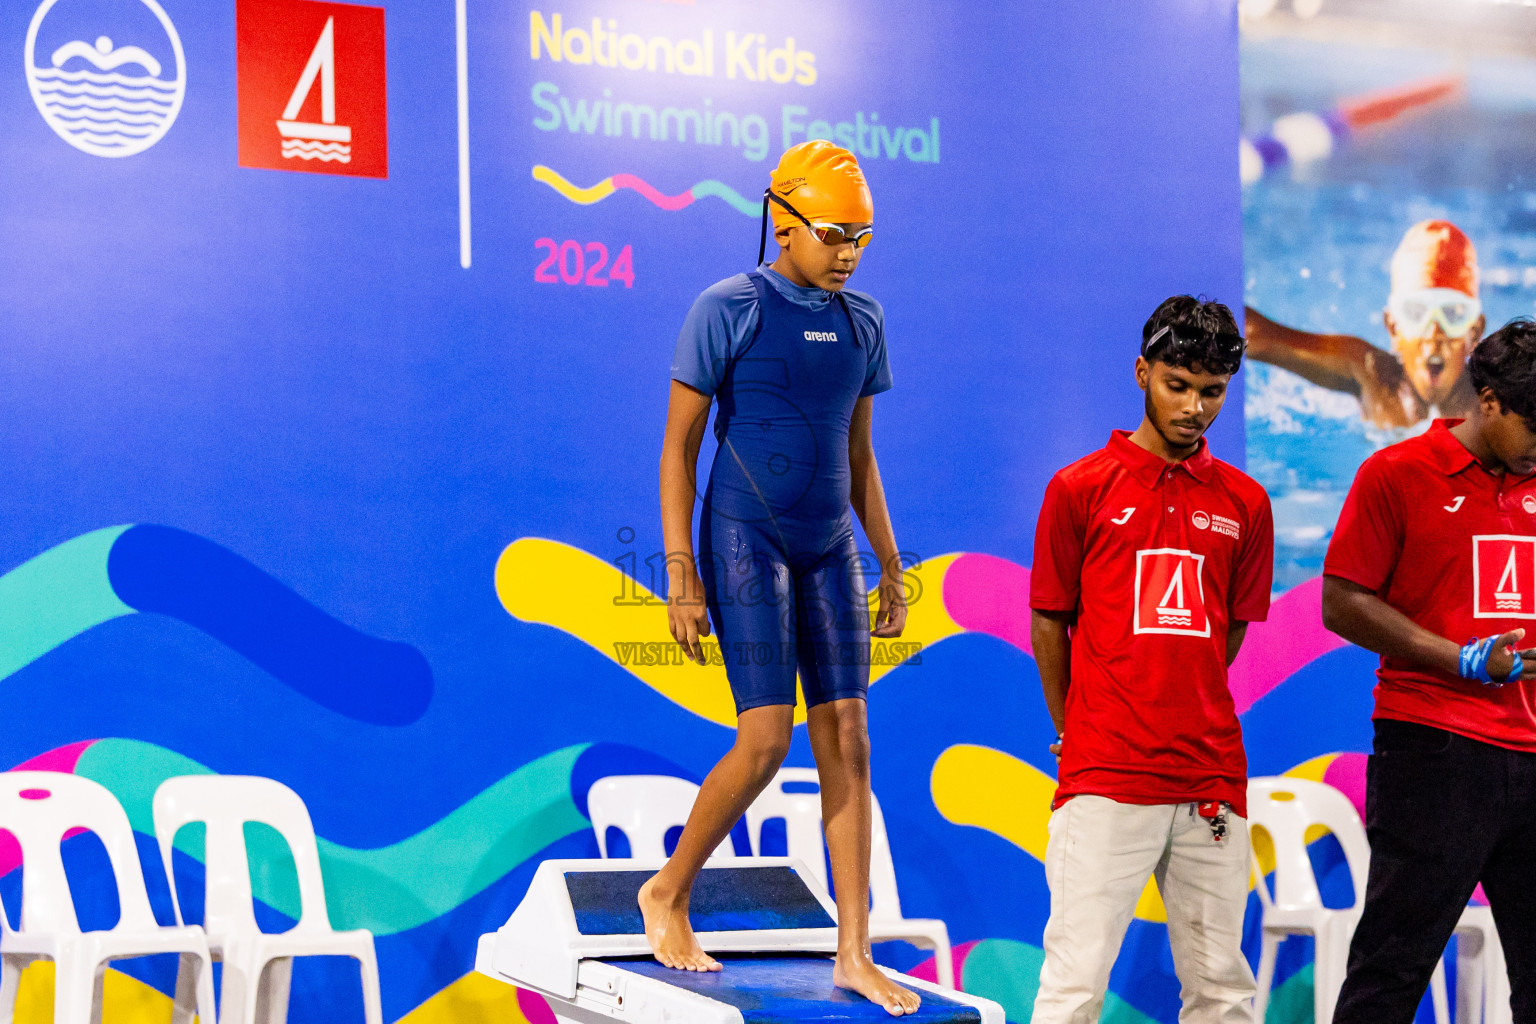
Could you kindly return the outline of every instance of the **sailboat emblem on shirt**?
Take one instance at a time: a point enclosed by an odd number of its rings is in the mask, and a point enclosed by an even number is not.
[[[1175,569],[1171,580],[1156,608],[1157,621],[1159,625],[1190,626],[1192,618],[1192,613],[1185,603],[1184,567],[1181,563]]]
[[[1204,555],[1180,549],[1163,548],[1138,551],[1133,610],[1133,634],[1167,634],[1206,637],[1211,635],[1210,619],[1204,602],[1203,579]]]
[[[1513,535],[1485,535],[1473,537],[1473,552],[1474,618],[1536,618],[1536,537]]]

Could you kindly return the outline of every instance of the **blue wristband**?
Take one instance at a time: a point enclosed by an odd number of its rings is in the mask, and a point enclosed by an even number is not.
[[[1461,648],[1459,659],[1459,671],[1463,678],[1480,681],[1490,685],[1501,685],[1519,679],[1523,672],[1523,660],[1519,652],[1512,652],[1513,666],[1507,677],[1499,680],[1492,679],[1487,668],[1487,663],[1493,652],[1495,642],[1499,637],[1489,637],[1481,640],[1474,638]]]

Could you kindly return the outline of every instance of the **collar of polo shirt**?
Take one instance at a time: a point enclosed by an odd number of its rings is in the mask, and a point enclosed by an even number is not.
[[[1117,429],[1113,431],[1108,446],[1139,482],[1149,487],[1155,483],[1162,472],[1169,466],[1184,468],[1189,474],[1201,483],[1208,482],[1213,459],[1205,437],[1201,436],[1195,453],[1181,462],[1169,463],[1159,456],[1140,447],[1131,440],[1131,431]]]

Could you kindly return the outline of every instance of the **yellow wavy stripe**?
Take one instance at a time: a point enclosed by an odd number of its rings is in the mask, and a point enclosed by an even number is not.
[[[946,749],[934,763],[930,781],[933,800],[940,814],[954,824],[979,827],[1003,838],[1043,862],[1048,838],[1047,828],[1056,780],[1010,754],[983,746],[959,744]],[[1166,909],[1154,881],[1149,880],[1135,908],[1136,918],[1166,924]],[[1285,776],[1322,781],[1327,769],[1339,755],[1330,753],[1302,763],[1285,772]],[[1252,832],[1253,851],[1266,875],[1274,870],[1274,850],[1268,834],[1260,827]],[[1304,838],[1309,843],[1329,832],[1323,825],[1310,826]]]
[[[548,539],[528,537],[513,542],[500,554],[495,571],[495,589],[504,608],[517,619],[553,626],[589,644],[673,702],[710,721],[734,728],[736,716],[723,664],[698,665],[684,660],[669,631],[665,603],[618,568],[576,547]],[[892,645],[921,643],[924,647],[962,631],[942,606],[943,573],[958,555],[935,557],[908,574],[920,592],[911,605],[906,629],[900,641],[877,640],[872,645],[871,683],[880,678],[900,660],[901,648]],[[796,706],[796,722],[805,721],[803,697]]]
[[[1286,777],[1292,777],[1324,782],[1327,769],[1339,758],[1339,753],[1330,753],[1310,759],[1282,773]],[[1254,832],[1254,845],[1261,866],[1267,875],[1275,868],[1273,849],[1268,833],[1261,828]],[[1313,824],[1308,827],[1304,834],[1304,842],[1309,844],[1322,837],[1331,834],[1331,830],[1320,824]]]
[[[954,824],[977,827],[992,832],[1043,862],[1045,858],[1051,804],[1057,781],[1026,762],[1004,752],[984,746],[963,744],[948,748],[936,759],[929,784],[938,813]],[[1149,880],[1135,908],[1136,917],[1166,924],[1166,910],[1154,881]]]
[[[116,970],[108,969],[104,975],[102,1020],[114,1024],[164,1024],[171,1016],[172,1000],[154,988]],[[54,1013],[54,964],[50,961],[36,961],[22,972],[14,1012],[14,1024],[52,1024]]]
[[[589,205],[598,202],[615,192],[611,176],[588,188],[580,188],[567,180],[557,172],[545,165],[535,165],[531,171],[534,179],[550,186],[564,197],[578,204]]]
[[[519,1005],[516,988],[472,971],[444,988],[398,1020],[395,1024],[529,1024]]]
[[[471,971],[444,988],[398,1020],[397,1024],[530,1024],[519,1006],[516,988]],[[110,968],[105,974],[102,1019],[110,1024],[162,1024],[171,1017],[172,1000],[151,986]],[[54,964],[49,961],[39,961],[24,969],[19,986],[14,1019],[17,1024],[52,1024],[54,1003]]]

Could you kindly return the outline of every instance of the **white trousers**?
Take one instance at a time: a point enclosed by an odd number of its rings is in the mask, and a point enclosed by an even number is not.
[[[1045,869],[1051,896],[1050,916],[1044,932],[1045,959],[1031,1024],[1096,1024],[1102,1010],[1110,973],[1148,877],[1155,877],[1165,905],[1174,966],[1181,985],[1180,1024],[1252,1024],[1255,979],[1240,947],[1250,876],[1250,843],[1246,820],[1229,813],[1225,839],[1215,843],[1208,821],[1195,813],[1195,804],[1135,806],[1097,796],[1074,796],[1050,817]]]

